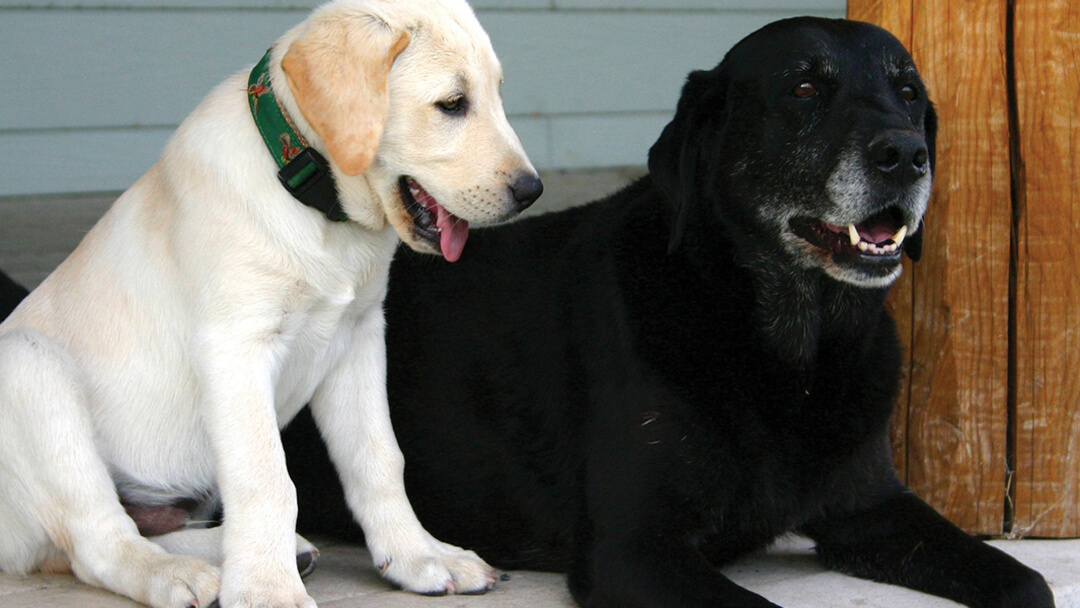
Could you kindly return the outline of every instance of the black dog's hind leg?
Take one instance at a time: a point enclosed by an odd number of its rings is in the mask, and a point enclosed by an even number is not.
[[[831,568],[865,578],[898,585],[952,599],[973,608],[1054,608],[1053,595],[1042,576],[1010,556],[970,536],[951,523],[908,490],[902,489],[880,504],[862,511],[840,516],[833,516],[804,527],[802,531],[816,541],[819,557]]]

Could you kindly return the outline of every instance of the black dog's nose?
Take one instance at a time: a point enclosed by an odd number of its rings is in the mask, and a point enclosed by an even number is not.
[[[905,184],[912,182],[926,175],[929,165],[928,150],[924,138],[917,133],[906,131],[887,131],[878,135],[869,145],[869,157],[871,162],[882,172]]]
[[[541,195],[544,189],[542,181],[537,176],[530,174],[526,174],[515,180],[510,186],[511,191],[520,211],[524,210],[534,203]]]

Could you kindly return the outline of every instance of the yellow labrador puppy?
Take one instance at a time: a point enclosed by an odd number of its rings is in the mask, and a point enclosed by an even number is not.
[[[464,0],[343,0],[326,4],[276,42],[261,63],[219,85],[179,127],[158,163],[123,195],[70,255],[0,327],[0,570],[19,573],[70,568],[82,580],[160,608],[208,606],[219,594],[223,608],[314,606],[298,575],[295,490],[288,476],[278,432],[309,401],[377,565],[388,579],[409,590],[426,593],[483,591],[493,580],[490,568],[474,554],[434,540],[419,524],[403,492],[403,462],[388,417],[381,303],[398,236],[414,248],[458,259],[470,224],[507,220],[538,197],[542,187],[500,105],[501,69],[488,39]],[[221,501],[225,525],[202,531],[186,524]]]

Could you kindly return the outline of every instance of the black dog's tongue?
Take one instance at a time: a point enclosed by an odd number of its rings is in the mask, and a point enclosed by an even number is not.
[[[856,226],[860,238],[870,243],[879,245],[891,242],[901,245],[908,231],[903,215],[898,208],[890,207],[870,217]]]
[[[846,226],[823,224],[825,229],[838,235],[844,235],[853,247],[863,243],[880,246],[891,244],[901,246],[908,232],[908,228],[896,214],[887,211],[878,214],[858,224],[850,224]]]
[[[901,231],[906,232],[906,227],[898,227],[884,218],[878,218],[876,217],[855,226],[860,239],[875,244],[883,244],[890,240],[896,242],[896,236]],[[904,237],[900,237],[901,243]]]

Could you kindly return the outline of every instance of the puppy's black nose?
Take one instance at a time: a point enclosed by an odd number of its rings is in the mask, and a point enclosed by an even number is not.
[[[906,131],[885,131],[873,139],[869,146],[869,157],[874,166],[887,175],[905,184],[910,183],[926,175],[929,168],[928,151],[924,138],[917,133]]]
[[[537,176],[530,174],[520,176],[510,186],[511,191],[520,211],[524,210],[534,203],[541,195],[544,189],[542,181]]]

